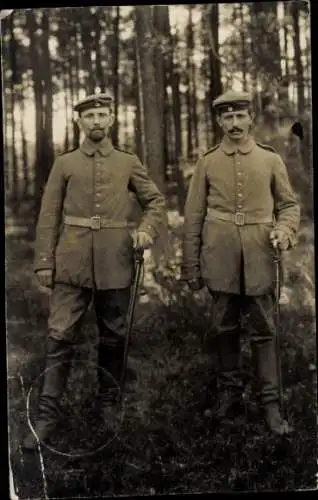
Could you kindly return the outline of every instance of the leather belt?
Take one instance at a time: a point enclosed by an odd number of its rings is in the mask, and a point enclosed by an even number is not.
[[[64,224],[68,225],[80,227],[89,228],[93,230],[99,230],[103,228],[124,228],[128,227],[127,221],[115,221],[102,216],[97,215],[87,218],[66,215],[64,218]]]
[[[209,208],[207,211],[207,220],[218,219],[226,221],[232,222],[236,225],[240,226],[254,224],[269,223],[273,222],[273,216],[261,217],[257,218],[246,214],[242,212],[231,213],[221,212],[215,209]]]

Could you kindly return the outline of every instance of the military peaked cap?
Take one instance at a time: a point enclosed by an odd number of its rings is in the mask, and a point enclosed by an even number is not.
[[[219,96],[213,101],[212,105],[214,109],[218,112],[229,112],[248,108],[252,102],[252,98],[250,94],[246,92],[241,92],[227,91],[227,92]]]
[[[107,93],[100,93],[98,94],[94,94],[86,96],[86,97],[78,102],[74,107],[74,111],[81,112],[90,108],[96,108],[100,107],[109,106],[113,99],[111,95]]]

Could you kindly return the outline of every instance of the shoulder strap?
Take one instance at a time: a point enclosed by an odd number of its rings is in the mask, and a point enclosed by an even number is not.
[[[256,142],[257,145],[263,149],[276,153],[276,150],[271,146],[267,144],[263,144],[258,142]]]
[[[216,145],[211,148],[206,152],[202,155],[205,156],[211,153],[217,149],[219,148],[220,144],[218,144]]]
[[[113,148],[116,150],[120,152],[121,152],[134,156],[134,153],[130,151],[124,150],[120,148],[116,147],[117,148]]]
[[[58,154],[58,156],[61,156],[72,152],[78,149],[79,148],[75,147],[71,149]]]

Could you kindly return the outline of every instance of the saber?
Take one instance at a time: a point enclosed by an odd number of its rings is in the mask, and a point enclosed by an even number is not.
[[[275,321],[276,337],[275,335],[276,343],[276,358],[278,381],[279,399],[280,409],[283,417],[285,416],[284,399],[282,380],[281,356],[280,353],[280,306],[279,302],[281,285],[281,271],[280,267],[281,255],[277,243],[274,247],[275,252],[274,256],[275,270]]]
[[[127,329],[125,339],[124,351],[121,374],[120,381],[120,405],[122,405],[124,395],[126,379],[128,352],[130,341],[133,323],[136,300],[140,279],[142,267],[144,260],[144,253],[143,249],[135,249],[135,275],[133,283],[132,290],[130,297],[130,301],[128,309],[127,322]]]

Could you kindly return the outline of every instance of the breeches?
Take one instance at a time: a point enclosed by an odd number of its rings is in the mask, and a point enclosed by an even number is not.
[[[259,296],[250,296],[230,294],[210,291],[214,301],[213,308],[213,332],[216,336],[226,333],[235,333],[238,335],[241,329],[242,322],[251,340],[266,339],[273,338],[275,334],[274,309],[275,303],[274,294],[267,294]]]
[[[258,387],[257,392],[262,404],[266,404],[278,400],[278,370],[276,356],[274,309],[274,294],[269,294],[258,296],[248,296],[211,292],[214,298],[213,315],[213,327],[215,346],[217,350],[219,365],[219,385],[238,391],[243,389],[240,370],[240,334],[242,330],[242,316],[245,329],[251,342],[252,362],[256,370],[256,383]]]
[[[49,337],[55,340],[65,342],[71,344],[77,344],[79,341],[79,333],[83,318],[88,309],[92,298],[97,320],[100,337],[100,343],[111,348],[114,347],[119,347],[123,345],[126,331],[126,318],[129,305],[130,293],[130,287],[121,289],[109,290],[97,290],[93,293],[92,289],[75,287],[70,285],[57,283],[54,287],[50,300],[50,310],[48,323],[49,331]]]

